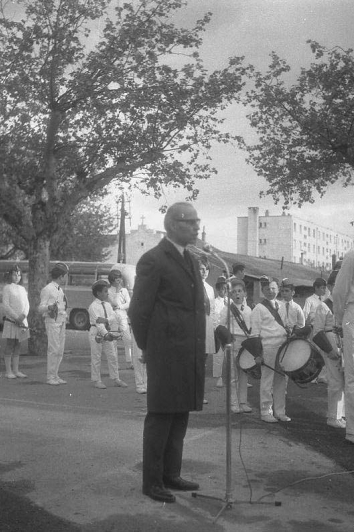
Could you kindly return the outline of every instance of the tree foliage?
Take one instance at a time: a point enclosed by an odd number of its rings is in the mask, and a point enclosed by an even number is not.
[[[341,180],[344,186],[352,185],[354,162],[354,66],[353,50],[343,50],[339,47],[329,50],[314,41],[308,41],[315,58],[308,69],[302,68],[296,83],[289,85],[290,66],[276,54],[272,53],[272,61],[265,75],[251,67],[247,74],[253,83],[253,88],[248,91],[243,99],[243,103],[252,109],[248,118],[258,137],[258,141],[254,144],[241,141],[240,145],[248,151],[248,161],[255,169],[257,173],[265,178],[270,186],[266,194],[271,195],[277,203],[283,197],[285,206],[295,203],[313,202],[313,192],[317,191],[320,195],[324,194],[329,185]]]
[[[30,264],[29,279],[29,296],[32,313],[38,304],[39,291],[48,275],[50,242],[64,231],[76,206],[85,199],[102,190],[114,179],[120,184],[131,183],[135,178],[144,191],[160,195],[161,184],[184,187],[191,198],[195,196],[194,178],[208,178],[213,171],[208,160],[208,151],[213,141],[229,142],[230,134],[220,132],[220,111],[237,98],[242,85],[242,59],[234,59],[222,70],[208,73],[197,51],[211,14],[207,14],[190,29],[178,28],[171,20],[172,14],[186,3],[182,0],[138,0],[109,6],[109,0],[17,0],[25,12],[22,20],[14,19],[11,10],[12,3],[0,0],[0,79],[2,89],[0,95],[0,216],[17,236],[26,242]],[[99,22],[100,37],[91,31]]]
[[[102,262],[106,261],[110,254],[109,248],[117,237],[112,234],[113,232],[117,233],[117,216],[112,215],[110,207],[94,199],[89,199],[76,207],[65,228],[53,237],[50,244],[50,252],[51,260],[66,261],[85,261]]]

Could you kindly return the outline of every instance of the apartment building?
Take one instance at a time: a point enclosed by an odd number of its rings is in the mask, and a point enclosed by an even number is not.
[[[354,247],[354,240],[352,236],[319,225],[314,222],[290,214],[270,215],[269,211],[265,211],[264,216],[259,216],[259,207],[249,207],[248,212],[248,217],[237,217],[237,253],[258,257],[280,260],[303,264],[315,268],[329,270],[332,266],[332,257],[340,258],[348,251]]]

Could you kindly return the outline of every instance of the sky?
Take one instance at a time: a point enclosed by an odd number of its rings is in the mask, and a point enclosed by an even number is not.
[[[245,61],[265,71],[270,61],[269,54],[274,51],[289,63],[297,74],[301,67],[307,67],[313,58],[307,40],[314,40],[327,47],[340,46],[345,49],[354,47],[354,12],[352,0],[188,0],[188,6],[175,18],[178,23],[191,24],[208,10],[214,14],[204,36],[204,43],[200,51],[207,67],[211,69],[218,69],[226,66],[228,57],[245,55]],[[205,228],[207,242],[224,251],[237,252],[237,216],[247,216],[248,207],[259,206],[261,216],[267,210],[273,215],[280,215],[282,211],[281,204],[275,206],[271,198],[259,198],[260,191],[268,188],[265,180],[256,175],[252,167],[245,162],[245,152],[230,146],[216,146],[212,151],[212,163],[219,173],[207,181],[199,181],[196,185],[200,192],[197,200],[194,204],[201,219],[201,226]],[[350,221],[354,220],[353,198],[354,191],[352,187],[344,189],[339,185],[332,185],[322,199],[316,196],[316,203],[290,209],[290,213],[342,232],[354,237],[354,231]],[[186,194],[181,190],[170,192],[165,190],[165,196],[159,201],[134,193],[131,199],[131,227],[135,230],[143,215],[148,228],[163,230],[163,216],[158,209],[161,204],[184,200]],[[234,134],[247,135],[250,131],[246,117],[246,111],[242,106],[234,105],[224,113],[227,129]]]
[[[329,48],[340,46],[345,49],[354,47],[354,12],[352,0],[188,0],[186,7],[176,13],[175,22],[182,26],[191,26],[208,11],[214,13],[205,33],[200,52],[207,68],[211,70],[224,68],[230,56],[245,56],[245,64],[251,63],[258,69],[265,71],[270,61],[270,53],[274,51],[291,65],[295,79],[301,67],[307,67],[313,58],[307,40],[314,40]],[[194,204],[201,219],[201,228],[205,227],[207,242],[224,251],[237,252],[237,216],[247,216],[247,207],[259,207],[261,216],[268,210],[271,215],[280,215],[282,211],[281,204],[275,205],[270,197],[260,199],[259,193],[268,188],[266,181],[257,175],[251,166],[247,165],[244,152],[232,146],[217,145],[211,150],[212,164],[219,173],[206,181],[195,182],[200,193]],[[305,205],[301,208],[290,208],[290,213],[354,237],[354,228],[350,223],[354,218],[354,187],[343,189],[339,184],[332,185],[322,199],[315,195],[316,203]],[[184,200],[187,194],[182,190],[164,190],[164,195],[159,201],[136,192],[130,197],[131,219],[126,228],[136,229],[143,216],[145,224],[151,229],[163,230],[163,215],[158,209],[162,205]],[[233,134],[246,136],[251,134],[244,106],[234,104],[224,112],[225,122],[224,128]],[[22,9],[11,0],[15,12]]]

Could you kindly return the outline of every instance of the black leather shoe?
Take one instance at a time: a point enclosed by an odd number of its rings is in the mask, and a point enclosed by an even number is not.
[[[193,482],[183,479],[180,477],[173,477],[167,478],[167,477],[163,479],[164,485],[168,488],[176,490],[185,491],[191,491],[198,490],[199,488],[199,484],[195,482]]]
[[[143,488],[143,494],[148,496],[152,499],[161,502],[171,503],[175,502],[176,499],[174,495],[169,491],[162,487],[155,485],[153,485],[148,488]]]

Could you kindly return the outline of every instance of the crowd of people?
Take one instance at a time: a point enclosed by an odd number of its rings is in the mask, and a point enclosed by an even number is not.
[[[90,319],[91,380],[95,388],[106,389],[101,377],[102,354],[107,358],[109,377],[115,386],[124,388],[128,386],[120,377],[118,363],[118,341],[123,340],[126,368],[134,369],[136,392],[147,395],[147,412],[144,424],[143,449],[143,493],[155,500],[174,503],[175,497],[170,490],[198,490],[198,484],[181,477],[183,445],[190,411],[201,410],[209,401],[204,392],[206,362],[213,356],[213,376],[217,387],[224,387],[225,345],[231,346],[231,413],[248,414],[253,411],[248,401],[249,376],[259,378],[260,418],[266,423],[291,422],[286,410],[287,383],[293,374],[303,373],[303,347],[320,354],[313,378],[305,382],[326,382],[328,390],[327,424],[335,428],[346,429],[346,441],[354,443],[354,251],[347,254],[340,271],[334,270],[327,281],[320,277],[313,282],[314,294],[306,299],[303,309],[294,301],[295,285],[290,279],[279,280],[265,276],[260,278],[261,297],[257,305],[248,304],[244,264],[235,263],[229,275],[219,275],[214,288],[207,282],[211,267],[206,255],[195,257],[187,247],[196,243],[200,221],[192,204],[180,202],[167,209],[164,222],[166,235],[159,244],[141,257],[137,265],[133,294],[128,293],[119,265],[113,266],[107,280],[99,279],[92,286],[93,300],[88,310]],[[65,342],[67,301],[63,290],[69,271],[66,263],[58,262],[51,271],[51,281],[42,289],[38,309],[43,317],[48,340],[47,353],[47,383],[53,387],[67,383],[59,375]],[[20,343],[29,337],[28,315],[29,305],[26,291],[22,285],[22,274],[17,265],[9,270],[3,292],[4,320],[3,337],[6,341],[4,355],[6,379],[27,378],[19,368]]]

